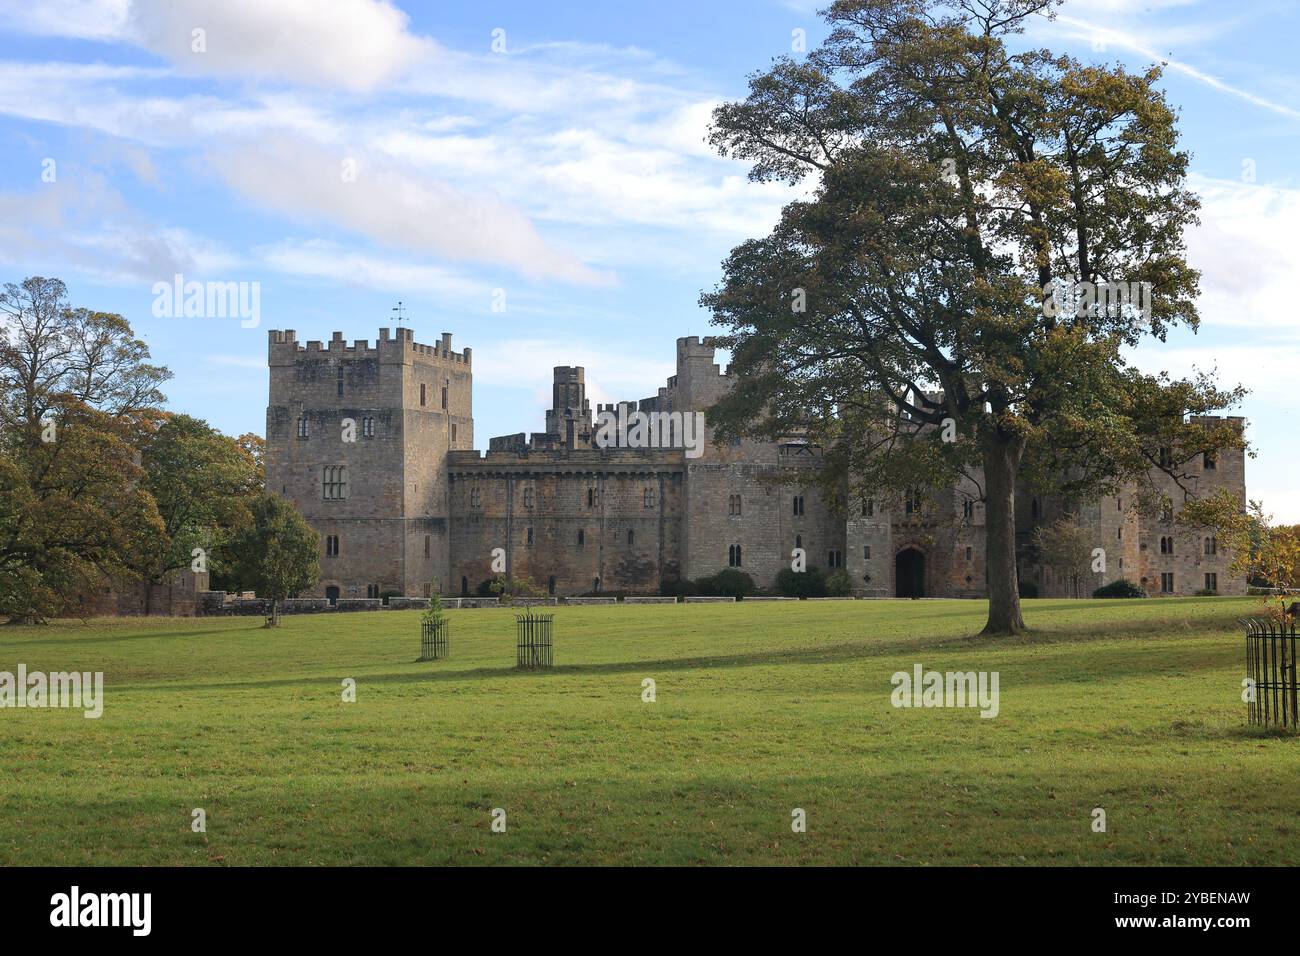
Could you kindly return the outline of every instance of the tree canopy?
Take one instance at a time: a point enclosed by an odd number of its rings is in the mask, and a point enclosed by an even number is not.
[[[1179,149],[1175,113],[1158,87],[1160,68],[1137,74],[1035,49],[1013,52],[1006,43],[1033,16],[1052,15],[1056,0],[840,0],[829,7],[830,37],[802,61],[785,58],[750,79],[748,98],[716,109],[710,139],[722,154],[749,161],[753,180],[809,181],[810,197],[789,203],[771,234],[738,245],[724,263],[721,282],[701,299],[723,331],[716,344],[732,351],[735,386],[710,412],[720,433],[772,438],[798,432],[825,449],[820,475],[832,499],[898,495],[900,488],[962,486],[985,503],[990,607],[986,633],[1013,633],[1023,628],[1017,585],[1014,496],[1021,481],[1072,498],[1109,491],[1136,480],[1154,495],[1151,468],[1174,473],[1198,452],[1243,442],[1236,428],[1191,425],[1188,417],[1227,407],[1242,393],[1221,390],[1205,375],[1179,381],[1128,367],[1124,350],[1179,325],[1197,327],[1198,272],[1185,261],[1184,230],[1196,222],[1197,198],[1184,186],[1188,155]]]

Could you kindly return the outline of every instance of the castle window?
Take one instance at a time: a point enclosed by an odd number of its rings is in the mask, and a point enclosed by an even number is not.
[[[347,471],[346,466],[324,466],[323,471],[322,491],[324,500],[342,500],[347,498]]]
[[[1205,574],[1205,590],[1213,592],[1217,592],[1217,573],[1210,572]]]
[[[470,497],[470,504],[471,508],[481,508],[481,489],[475,485],[471,490]]]
[[[649,487],[643,490],[643,507],[647,508],[651,508],[655,507],[656,501],[656,491],[653,487]]]
[[[534,530],[532,527],[528,527],[526,533],[526,542],[527,546],[531,547],[534,542]]]
[[[742,515],[742,500],[740,495],[731,495],[729,498],[729,514],[733,516],[738,516]]]
[[[1042,509],[1040,500],[1034,497],[1031,501],[1031,515],[1033,519],[1039,519],[1042,514]]]
[[[828,567],[833,568],[838,568],[843,567],[843,555],[842,551],[836,550],[832,550],[828,552]]]
[[[577,533],[577,544],[581,549],[585,544],[585,532],[583,529],[579,529]]]
[[[587,491],[587,507],[590,508],[594,507],[595,503],[595,489],[590,487]]]
[[[864,545],[863,550],[863,555],[864,559],[869,560],[871,557],[871,545]]]
[[[1204,470],[1215,470],[1217,467],[1217,457],[1215,453],[1211,452],[1206,452],[1203,457],[1203,464]]]
[[[804,495],[793,496],[792,502],[793,516],[804,516]]]
[[[1122,536],[1123,528],[1119,527],[1117,530],[1117,540],[1122,540]]]
[[[963,516],[967,519],[973,519],[974,513],[974,502],[970,500],[963,501]]]
[[[1122,498],[1117,498],[1117,511],[1122,512],[1123,510],[1123,505]]]
[[[1174,554],[1174,538],[1170,536],[1162,536],[1160,539],[1160,550],[1162,554]]]
[[[1211,556],[1217,555],[1217,538],[1212,536],[1204,539],[1204,555]]]
[[[445,385],[441,390],[441,408],[445,410],[448,408],[448,389]]]
[[[1158,457],[1159,467],[1166,469],[1172,467],[1173,459],[1172,448],[1166,446],[1159,449]]]
[[[336,557],[339,553],[339,540],[337,535],[330,535],[325,538],[326,552],[326,557]]]
[[[363,437],[368,438],[373,438],[375,434],[375,419],[372,417],[363,418],[362,425]]]
[[[423,554],[426,559],[430,557],[431,545],[431,539],[429,535],[424,536],[423,550]]]
[[[380,597],[380,587],[376,584],[367,585],[367,598],[376,599]]]
[[[734,544],[729,547],[729,556],[728,563],[730,567],[742,567],[742,548],[739,544]]]
[[[524,508],[529,509],[534,508],[535,502],[535,491],[531,486],[524,489],[523,498]]]
[[[344,369],[342,365],[340,365],[337,370],[337,397],[342,398],[344,395]]]
[[[420,395],[419,402],[420,406],[426,406],[426,386],[423,382],[420,385]]]
[[[451,440],[454,444],[457,439],[457,427],[456,423],[452,423],[451,428]]]
[[[795,548],[800,550],[802,547],[802,539],[801,535],[796,535]]]
[[[627,545],[630,547],[634,545],[634,530],[630,528],[627,532]]]
[[[973,547],[967,546],[965,550],[965,560],[968,562],[972,561],[973,557]]]
[[[1169,522],[1173,520],[1173,506],[1171,502],[1166,501],[1162,506],[1162,511],[1161,520],[1165,522]]]
[[[906,492],[905,509],[905,514],[920,514],[922,510],[921,499],[918,490],[910,487]]]
[[[1161,593],[1173,593],[1174,589],[1174,573],[1166,572],[1161,574]]]
[[[871,499],[867,499],[862,502],[861,511],[862,516],[873,516],[874,512],[874,501]]]
[[[305,417],[300,417],[297,421],[297,437],[300,439],[307,439],[309,436],[309,420]]]

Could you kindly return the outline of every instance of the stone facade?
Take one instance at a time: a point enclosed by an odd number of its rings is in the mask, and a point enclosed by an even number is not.
[[[986,592],[984,506],[978,499],[979,476],[958,487],[853,504],[838,515],[801,476],[814,464],[817,451],[801,441],[716,443],[706,427],[701,445],[693,446],[679,419],[706,409],[730,387],[707,339],[677,339],[676,372],[653,397],[591,408],[582,367],[557,367],[544,432],[491,437],[486,454],[474,450],[471,351],[453,352],[449,333],[435,346],[417,344],[409,329],[381,329],[379,342],[298,342],[293,330],[269,333],[270,397],[267,418],[267,485],[292,500],[323,537],[322,580],[310,597],[369,600],[389,594],[427,596],[434,580],[445,596],[472,595],[500,567],[556,596],[608,591],[654,594],[665,583],[737,567],[768,588],[800,547],[810,568],[847,571],[858,596],[982,597]],[[1227,574],[1230,556],[1211,541],[1135,511],[1132,493],[1088,503],[1074,515],[1108,553],[1107,571],[1086,577],[1082,593],[1121,577],[1142,581],[1152,593],[1191,594],[1213,585],[1220,593],[1245,593],[1246,583]],[[1045,596],[1069,596],[1073,585],[1033,563],[1032,529],[1063,514],[1060,503],[1017,494],[1023,577]],[[668,440],[645,448],[601,441],[602,417],[634,413],[661,417]],[[1244,497],[1244,455],[1226,451],[1197,473],[1204,490],[1228,487]]]

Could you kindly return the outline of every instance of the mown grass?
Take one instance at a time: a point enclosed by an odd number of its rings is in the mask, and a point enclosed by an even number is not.
[[[106,704],[99,721],[68,710],[0,709],[0,862],[8,864],[1096,864],[1289,864],[1300,846],[1300,740],[1248,731],[1241,696],[1244,641],[1235,621],[1256,608],[1249,598],[1143,601],[1032,601],[1026,610],[1033,633],[1021,639],[978,639],[985,605],[951,600],[555,608],[556,669],[543,673],[515,672],[513,617],[505,610],[451,611],[451,660],[419,664],[419,613],[394,612],[288,617],[278,631],[263,630],[258,619],[102,620],[0,630],[0,669],[104,671]],[[927,669],[1000,672],[1000,714],[983,720],[975,709],[895,709],[890,675],[918,663]],[[791,810],[807,811],[807,833],[791,833]],[[491,809],[506,810],[507,832],[491,833]],[[207,833],[191,832],[192,809],[206,810]],[[1093,808],[1107,811],[1107,833],[1092,832]],[[356,680],[357,702],[342,702],[343,679]],[[656,702],[642,702],[643,678],[656,681]]]

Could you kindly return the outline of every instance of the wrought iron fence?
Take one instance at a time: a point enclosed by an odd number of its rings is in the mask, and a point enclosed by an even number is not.
[[[1248,619],[1246,625],[1247,702],[1250,724],[1262,726],[1277,725],[1293,728],[1300,726],[1300,696],[1297,684],[1297,625],[1294,620]]]
[[[444,659],[448,657],[448,641],[449,621],[445,618],[433,622],[422,622],[421,661],[426,661]]]
[[[537,669],[553,667],[552,650],[552,632],[553,614],[534,614],[529,610],[521,615],[516,615],[517,627],[517,667],[521,669]]]

